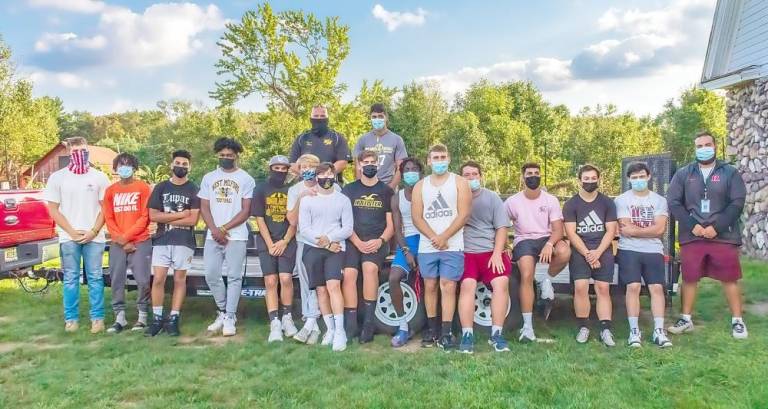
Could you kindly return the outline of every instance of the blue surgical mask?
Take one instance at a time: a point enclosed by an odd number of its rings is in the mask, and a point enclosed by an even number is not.
[[[447,161],[443,161],[439,162],[432,162],[431,164],[432,172],[437,175],[441,175],[447,172],[448,170],[449,162]]]
[[[407,172],[403,172],[403,180],[405,184],[409,186],[413,186],[420,180],[420,176],[419,172],[411,171]]]
[[[696,158],[699,162],[708,162],[713,159],[715,155],[715,151],[714,147],[705,146],[705,147],[696,148],[695,154]]]
[[[122,165],[117,167],[117,174],[121,177],[119,178],[125,179],[129,178],[133,176],[134,170],[132,166],[124,165]]]
[[[481,183],[479,179],[472,179],[468,181],[469,183],[469,185],[472,191],[475,191],[481,188]]]
[[[386,124],[386,120],[382,118],[372,118],[371,121],[373,129],[378,130],[380,130],[384,128]]]
[[[314,179],[316,175],[316,173],[315,169],[309,169],[302,172],[302,179],[305,181],[309,181]]]
[[[636,191],[637,192],[641,192],[645,191],[648,187],[648,180],[646,179],[631,179],[630,182],[632,190]]]

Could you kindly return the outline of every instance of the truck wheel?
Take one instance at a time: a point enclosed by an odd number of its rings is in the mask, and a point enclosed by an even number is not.
[[[479,282],[475,294],[474,330],[486,334],[490,334],[492,322],[491,317],[491,303],[492,291],[486,287],[483,283]],[[519,282],[515,274],[511,274],[509,278],[509,291],[510,297],[503,329],[510,331],[515,329],[519,326],[520,316],[520,311],[518,294]]]
[[[399,324],[396,311],[391,302],[390,289],[389,281],[386,281],[379,286],[375,315],[375,324],[378,333],[393,335],[397,331]],[[409,283],[402,282],[400,283],[403,294],[403,304],[406,317],[409,325],[409,329],[411,333],[418,333],[422,328],[426,321],[425,308],[422,300],[418,299],[415,291]]]

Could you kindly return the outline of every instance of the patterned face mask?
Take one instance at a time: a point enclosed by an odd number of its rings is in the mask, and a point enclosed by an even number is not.
[[[73,150],[70,154],[70,162],[67,168],[73,173],[78,174],[85,174],[88,170],[89,164],[88,162],[89,158],[89,154],[88,150],[84,149]]]

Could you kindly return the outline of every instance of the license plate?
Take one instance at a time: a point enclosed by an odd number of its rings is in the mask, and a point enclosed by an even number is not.
[[[13,247],[14,248],[9,248],[4,250],[4,261],[7,262],[13,262],[18,260],[17,248]]]

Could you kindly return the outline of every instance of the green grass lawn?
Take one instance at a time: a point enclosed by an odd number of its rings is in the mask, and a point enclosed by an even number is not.
[[[185,335],[176,339],[164,336],[149,340],[138,334],[90,336],[85,319],[78,334],[63,333],[60,285],[44,296],[29,296],[5,282],[0,289],[0,408],[78,408],[85,407],[108,408],[330,407],[343,408],[370,407],[445,407],[670,408],[768,408],[768,316],[768,263],[745,261],[746,320],[751,334],[747,341],[734,341],[730,336],[730,317],[719,287],[712,281],[704,282],[694,318],[698,330],[693,334],[673,338],[674,348],[661,351],[648,343],[640,350],[625,348],[626,320],[616,317],[618,347],[610,350],[593,341],[586,345],[575,344],[570,308],[558,308],[557,312],[566,311],[547,323],[537,321],[537,335],[553,342],[528,345],[512,344],[512,353],[494,354],[483,340],[474,356],[446,354],[436,350],[421,350],[415,342],[402,350],[391,350],[387,336],[377,336],[374,345],[353,345],[341,354],[322,347],[310,347],[290,342],[266,345],[267,324],[262,301],[241,302],[246,315],[238,322],[239,335],[233,339],[209,338],[203,333],[213,311],[211,299],[190,299],[185,306],[182,331]],[[647,316],[641,322],[646,335],[651,324]],[[675,317],[680,300],[674,299],[675,307],[668,317]],[[85,311],[85,291],[81,311]],[[569,298],[557,300],[567,305]]]

